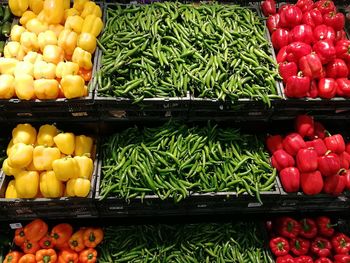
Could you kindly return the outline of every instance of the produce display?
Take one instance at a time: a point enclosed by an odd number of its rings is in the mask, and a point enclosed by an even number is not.
[[[71,99],[88,96],[88,89],[86,85],[91,79],[93,65],[91,60],[97,44],[96,38],[102,30],[103,24],[101,19],[102,13],[100,6],[91,1],[74,0],[71,8],[70,1],[56,0],[25,0],[9,0],[9,6],[13,14],[19,18],[19,24],[12,27],[9,40],[4,47],[4,57],[0,57],[0,99],[18,98],[22,100],[31,100],[35,99],[44,100],[63,98]]]
[[[0,29],[0,56],[2,56],[4,49],[6,39],[8,38],[10,34],[13,17],[12,16],[9,8],[8,5],[6,5],[2,4],[1,6],[0,4],[0,18],[1,22]]]
[[[257,224],[253,223],[227,223],[225,224],[199,224],[177,225],[156,225],[109,227],[105,229],[105,237],[104,242],[101,247],[101,254],[98,261],[102,263],[117,262],[214,262],[233,262],[268,263],[274,261],[264,247],[263,238],[259,235],[261,227]]]
[[[286,96],[290,98],[301,98],[305,97],[330,99],[336,96],[343,97],[350,97],[350,40],[348,40],[344,30],[345,20],[344,14],[337,11],[333,1],[327,0],[320,0],[314,3],[313,0],[298,0],[295,5],[291,4],[282,5],[276,13],[275,0],[266,0],[262,6],[264,14],[269,16],[267,20],[267,25],[270,32],[273,45],[277,53],[277,61],[279,64],[279,72],[283,79],[285,87],[284,91]]]
[[[94,166],[92,158],[93,154],[93,138],[83,135],[75,135],[69,132],[61,132],[53,125],[43,125],[37,130],[28,123],[25,124],[18,124],[12,131],[12,138],[7,148],[7,158],[3,161],[2,170],[7,176],[15,177],[8,183],[4,198],[34,198],[38,197],[55,198],[66,196],[71,197],[85,197],[89,195]]]
[[[326,216],[320,216],[316,218],[302,218],[300,221],[290,217],[280,217],[267,224],[270,235],[270,240],[269,244],[271,251],[277,259],[276,258],[276,263],[345,263],[350,262],[350,237],[343,233],[339,232],[334,229],[335,224],[333,224],[331,219]]]
[[[350,172],[349,168],[350,162],[350,144],[345,145],[344,138],[341,134],[331,135],[327,132],[322,124],[313,120],[313,118],[307,115],[299,115],[295,121],[295,131],[290,133],[284,137],[280,135],[272,135],[267,137],[266,141],[267,147],[272,155],[271,160],[272,165],[278,170],[280,180],[285,191],[289,193],[297,192],[301,189],[306,195],[314,195],[322,192],[334,195],[339,195],[346,189],[350,189]]]
[[[271,56],[271,48],[265,36],[265,27],[263,21],[254,9],[231,5],[211,4],[199,5],[165,2],[146,5],[111,6],[107,8],[106,25],[100,40],[103,53],[101,63],[101,69],[98,79],[98,95],[106,97],[128,97],[139,103],[145,98],[185,96],[189,90],[195,97],[234,101],[243,98],[262,101],[270,105],[270,98],[277,98],[276,81],[278,74],[275,63]]]
[[[222,129],[209,124],[204,127],[190,127],[173,122],[169,122],[164,125],[156,128],[129,128],[120,133],[116,133],[105,140],[102,146],[103,156],[102,170],[103,174],[100,185],[100,198],[111,197],[117,197],[128,199],[155,194],[161,199],[172,198],[177,202],[187,197],[194,192],[234,192],[238,194],[247,193],[255,196],[261,202],[259,192],[273,190],[275,186],[276,171],[269,163],[268,154],[264,149],[264,142],[253,135],[247,135],[233,129]]]
[[[35,219],[23,227],[16,229],[13,240],[16,247],[7,254],[3,262],[4,263],[53,263],[57,262],[61,263],[65,262],[74,263],[92,263],[97,262],[97,246],[103,241],[104,233],[101,228],[89,227],[81,227],[75,233],[72,226],[66,223],[56,224],[50,231],[47,223],[40,219]]]

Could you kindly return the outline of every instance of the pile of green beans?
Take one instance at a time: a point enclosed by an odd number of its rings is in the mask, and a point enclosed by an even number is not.
[[[215,3],[198,5],[166,2],[137,6],[133,5],[125,6],[118,5],[107,9],[107,18],[105,28],[100,40],[99,45],[103,52],[101,64],[101,70],[98,77],[99,96],[128,97],[138,102],[144,98],[185,96],[188,90],[196,97],[235,101],[242,98],[257,100],[270,104],[270,99],[277,97],[276,86],[276,79],[278,75],[275,62],[271,57],[271,47],[265,36],[265,27],[263,21],[253,9],[232,5],[223,5]]]
[[[99,259],[100,263],[119,262],[145,263],[150,262],[169,263],[173,262],[194,263],[236,262],[245,263],[265,263],[274,262],[270,255],[264,247],[263,237],[258,234],[260,231],[258,224],[247,222],[249,223],[201,224],[173,225],[159,225],[155,226],[151,225],[133,226],[110,227],[105,230],[105,236]]]
[[[203,127],[191,127],[170,121],[162,126],[154,128],[129,128],[106,139],[102,146],[102,177],[100,185],[100,193],[101,199],[108,197],[118,197],[128,200],[132,198],[155,194],[162,199],[172,198],[177,202],[187,197],[192,193],[219,192],[236,192],[238,195],[244,193],[255,196],[260,203],[260,192],[274,190],[275,184],[276,172],[269,163],[269,155],[264,148],[264,144],[262,140],[253,135],[243,134],[234,129],[222,129],[209,124]]]

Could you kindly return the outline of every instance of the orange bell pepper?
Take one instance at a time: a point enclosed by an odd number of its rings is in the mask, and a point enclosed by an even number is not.
[[[84,243],[84,233],[85,229],[81,229],[79,230],[73,234],[69,240],[69,245],[71,249],[77,252],[79,252],[83,250],[85,248]]]
[[[55,263],[57,260],[57,255],[55,251],[56,250],[49,248],[51,249],[41,249],[37,251],[35,255],[37,263]]]
[[[34,81],[33,76],[26,74],[20,74],[22,75],[17,75],[15,78],[15,91],[18,98],[21,99],[25,100],[29,100],[33,99],[35,95],[34,90]]]
[[[22,228],[18,228],[20,229],[16,229],[15,233],[14,240],[13,240],[16,245],[19,246],[23,245],[26,239],[25,232],[24,234],[24,229]]]
[[[37,98],[41,100],[52,99],[57,99],[59,92],[59,84],[57,80],[55,79],[39,79],[34,81],[34,92]]]
[[[12,251],[8,253],[5,258],[3,262],[4,263],[18,263],[19,260],[23,254],[23,253],[16,251]]]
[[[60,0],[45,0],[44,3],[43,9],[45,17],[45,21],[50,24],[58,24],[62,22],[64,17],[64,1]]]
[[[64,29],[60,34],[58,40],[58,46],[62,48],[64,51],[66,55],[72,55],[77,45],[77,42],[78,36],[76,32],[66,29]]]
[[[65,250],[60,251],[58,258],[58,263],[80,263],[79,260],[79,254],[74,251],[70,249],[63,249]]]
[[[46,249],[54,248],[56,244],[56,240],[48,234],[47,235],[43,237],[43,238],[39,240],[39,244],[41,248]]]
[[[21,245],[22,251],[26,254],[35,254],[40,248],[40,247],[37,241],[34,241],[26,240],[22,246]]]
[[[44,61],[58,65],[57,64],[60,62],[64,60],[64,53],[63,49],[59,46],[55,45],[46,45],[43,51],[43,57]]]
[[[18,262],[19,263],[36,263],[35,255],[33,254],[26,254],[22,256]]]
[[[79,68],[78,75],[79,75],[83,78],[85,82],[89,82],[91,80],[92,76],[92,69],[88,70],[82,69],[84,68]]]
[[[32,221],[24,227],[24,232],[26,236],[27,239],[33,241],[38,241],[46,235],[48,231],[48,226],[43,220],[39,219],[36,219]]]
[[[92,248],[88,248],[80,252],[79,257],[79,263],[95,263],[97,260],[97,252],[96,250]]]
[[[51,231],[51,235],[56,241],[56,247],[61,247],[68,242],[73,233],[73,229],[71,225],[66,223],[61,223],[63,224],[59,224],[53,227]]]
[[[102,242],[104,235],[103,230],[100,228],[87,228],[84,232],[83,238],[84,240],[84,245],[87,247],[91,248],[95,248],[98,244]]]

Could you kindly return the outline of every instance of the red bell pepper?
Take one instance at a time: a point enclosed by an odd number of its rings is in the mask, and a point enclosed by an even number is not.
[[[349,76],[348,76],[350,79],[350,62],[348,62],[347,65],[349,73]]]
[[[315,136],[313,137],[318,138],[322,139],[326,137],[326,131],[323,125],[319,122],[315,121],[314,124],[314,130]]]
[[[299,62],[299,68],[302,72],[304,76],[307,76],[311,78],[312,79],[317,79],[321,78],[323,73],[323,69],[321,61],[319,57],[316,53],[312,53],[302,57]]]
[[[53,238],[48,234],[47,235],[40,239],[39,242],[40,247],[44,249],[54,248],[54,247],[56,244],[56,240]]]
[[[281,26],[289,28],[293,28],[301,23],[303,14],[302,13],[301,9],[299,7],[292,5],[284,9],[280,12],[280,16]]]
[[[338,155],[340,162],[340,168],[342,169],[346,169],[346,170],[350,168],[350,154],[345,151],[342,153],[338,154]]]
[[[289,243],[288,242],[285,238],[281,237],[277,237],[270,240],[269,245],[272,252],[276,257],[281,256],[287,255],[290,249]]]
[[[283,217],[278,218],[277,223],[277,230],[278,234],[286,238],[296,238],[300,232],[301,228],[299,222],[290,217],[285,216]]]
[[[327,14],[327,13],[336,11],[336,8],[333,1],[331,0],[322,0],[315,2],[314,7],[315,8],[321,11],[322,14]]]
[[[326,67],[326,74],[328,78],[346,78],[348,75],[349,74],[347,66],[344,60],[337,58],[328,63]]]
[[[300,71],[297,76],[292,76],[288,78],[286,83],[285,90],[285,95],[290,98],[299,98],[306,97],[309,93],[311,85],[311,81],[309,77],[305,76],[304,77]]]
[[[335,174],[330,176],[329,176],[324,179],[324,186],[323,191],[328,194],[332,194],[334,193],[339,182],[339,175]]]
[[[322,63],[322,64],[326,64],[334,59],[335,59],[336,55],[335,47],[334,47],[333,43],[328,40],[322,40],[317,42],[316,42],[313,47],[314,51],[318,54]]]
[[[319,97],[323,98],[328,99],[334,98],[338,89],[337,87],[338,85],[336,81],[332,78],[323,78],[319,80],[318,87],[318,91]]]
[[[316,170],[318,165],[318,157],[317,153],[314,149],[310,148],[306,149],[300,149],[297,154],[296,157],[296,161],[297,167],[301,173],[303,173],[312,172]]]
[[[333,43],[335,39],[335,32],[333,28],[323,24],[320,24],[315,27],[313,32],[314,36],[314,40],[316,41],[323,40],[328,40],[332,42]]]
[[[283,4],[279,7],[278,12],[280,14],[286,10],[288,8],[292,6],[292,4]]]
[[[330,255],[331,255],[331,251],[332,247],[330,242],[328,239],[321,237],[316,237],[312,243],[311,246],[311,251],[316,255],[320,257],[326,257]]]
[[[330,153],[329,150],[325,155],[318,157],[318,169],[321,173],[322,175],[326,177],[331,176],[335,174],[337,174],[341,167],[340,166],[340,161],[338,155],[334,153]]]
[[[313,118],[307,115],[298,115],[295,120],[295,125],[294,125],[297,132],[303,137],[309,137],[313,136],[314,132],[314,122]]]
[[[314,3],[313,0],[298,0],[296,4],[295,5],[300,8],[303,13],[309,11],[313,8]]]
[[[332,237],[331,242],[333,248],[336,254],[345,254],[345,255],[349,254],[350,250],[350,238],[346,235],[343,233],[339,233]]]
[[[270,15],[267,19],[266,24],[271,35],[276,29],[277,31],[277,28],[279,28],[280,15],[278,14],[273,14],[275,15]]]
[[[306,255],[309,251],[310,245],[310,241],[306,239],[299,237],[295,238],[290,240],[290,249],[296,257],[297,256]]]
[[[339,254],[341,255],[336,254],[338,255],[334,255],[334,261],[335,259],[334,263],[350,263],[350,255],[345,255]]]
[[[309,25],[313,28],[315,28],[317,26],[322,24],[323,23],[323,19],[322,14],[319,10],[315,9],[307,11],[303,14],[302,23],[305,24]]]
[[[290,43],[295,42],[299,42],[297,41],[303,42],[307,44],[311,44],[314,42],[313,31],[312,27],[310,25],[302,24],[300,25],[298,25],[292,29],[289,33],[289,41]]]
[[[321,173],[318,171],[313,171],[315,172],[305,173],[301,173],[301,187],[304,193],[308,195],[315,195],[321,193],[324,184],[323,181]]]
[[[272,154],[276,151],[278,150],[283,149],[283,144],[282,146],[283,139],[281,135],[268,135],[266,139],[266,145],[270,153]]]
[[[288,62],[286,61],[282,63],[279,63],[279,72],[281,76],[283,79],[284,83],[286,83],[287,79],[292,76],[296,76],[298,72],[298,68],[296,63],[294,62]]]
[[[345,188],[348,190],[350,190],[350,171],[348,170],[346,170],[343,174],[343,175],[345,178]]]
[[[281,28],[277,28],[272,34],[271,39],[274,49],[278,50],[285,46],[287,46],[289,42],[289,31],[286,29]]]
[[[301,230],[299,234],[302,237],[309,239],[313,239],[317,234],[317,228],[316,223],[313,219],[309,218],[304,218],[299,222],[301,226]]]
[[[346,177],[343,175],[338,175],[339,179],[337,184],[334,190],[331,194],[335,196],[338,196],[342,194],[346,187]]]
[[[317,98],[318,96],[318,89],[316,80],[312,80],[310,86],[309,97],[313,98]]]
[[[332,260],[328,259],[330,258],[325,257],[322,257],[318,258],[318,259],[313,262],[315,263],[333,263]]]
[[[345,151],[345,144],[343,136],[341,134],[338,134],[334,135],[324,138],[325,146],[326,144],[327,149],[335,153],[341,153]]]
[[[280,171],[285,168],[288,167],[294,166],[295,162],[293,157],[285,151],[282,149],[281,149],[274,152],[271,158],[271,162],[273,167]]]
[[[343,59],[344,61],[349,62],[350,62],[350,40],[339,40],[336,44],[335,49],[336,47],[336,54],[337,58]]]
[[[325,216],[321,216],[316,218],[316,222],[318,229],[318,231],[320,235],[325,237],[329,237],[333,236],[335,229],[332,227],[336,225],[332,225],[331,222],[330,218]]]
[[[277,54],[276,59],[277,63],[282,63],[286,61],[287,61],[287,57],[288,55],[287,50],[288,46],[285,46],[279,50]]]
[[[294,192],[298,192],[300,187],[300,174],[299,170],[295,167],[287,167],[280,171],[279,176],[283,188],[285,192],[290,193]]]
[[[294,42],[289,44],[286,50],[287,54],[287,60],[291,62],[295,62],[298,63],[301,57],[302,57],[311,53],[312,51],[312,50],[311,46],[305,43],[301,42]]]
[[[284,138],[283,143],[283,147],[286,152],[293,156],[297,156],[296,155],[300,149],[306,148],[306,146],[305,142],[301,136],[297,133],[290,133]]]
[[[264,16],[268,17],[270,15],[276,14],[276,2],[273,0],[266,0],[261,3],[261,8],[264,15]]]
[[[277,256],[276,263],[295,263],[295,262],[294,258],[290,255],[287,255],[278,257]]]
[[[322,139],[318,138],[316,139],[315,139],[311,141],[307,142],[308,147],[313,147],[315,151],[316,151],[318,156],[322,156],[327,152],[327,148],[324,143]]]
[[[333,12],[329,12],[329,13],[324,14],[323,19],[324,24],[331,27],[336,31],[342,30],[344,28],[345,24],[345,18],[344,14],[340,13]]]
[[[346,97],[350,97],[350,80],[347,78],[338,78],[336,81],[338,86],[337,87],[337,94],[340,96]]]
[[[340,31],[336,31],[335,34],[335,43],[336,43],[341,40],[347,40],[347,35],[345,31],[343,30],[338,30]]]
[[[313,261],[312,257],[304,255],[302,256],[298,256],[300,257],[295,258],[295,263],[313,263]]]

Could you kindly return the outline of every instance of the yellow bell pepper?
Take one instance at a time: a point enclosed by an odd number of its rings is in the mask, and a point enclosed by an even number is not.
[[[55,160],[60,159],[60,157],[61,153],[57,147],[48,147],[40,145],[34,148],[33,155],[33,163],[36,170],[52,170],[52,162]]]
[[[46,45],[57,45],[57,38],[55,32],[51,30],[46,30],[48,31],[42,32],[38,35],[38,44],[41,51],[43,51]]]
[[[79,174],[79,169],[77,161],[73,158],[69,156],[53,161],[52,166],[58,180],[63,181],[67,181],[70,179],[76,178]]]
[[[28,0],[9,0],[8,3],[11,11],[14,15],[19,17],[27,10],[29,5]]]
[[[30,171],[37,171],[36,167],[34,165],[33,160],[29,165],[25,167],[25,170]]]
[[[11,180],[8,185],[6,189],[5,196],[5,198],[9,199],[10,198],[19,198],[19,197],[16,190],[15,185],[15,180]]]
[[[66,29],[64,29],[60,34],[59,38],[58,39],[58,46],[62,48],[67,55],[72,55],[76,47],[77,43],[78,36],[76,32]]]
[[[94,2],[90,1],[86,3],[85,3],[83,11],[81,12],[81,16],[82,18],[86,18],[89,15],[96,15],[94,16],[102,18],[102,12],[100,6],[96,5]]]
[[[92,60],[91,62],[92,57],[91,53],[88,52],[79,47],[75,48],[72,58],[72,61],[78,64],[80,68],[84,68],[84,69],[88,70],[92,69]]]
[[[26,23],[26,27],[28,31],[35,33],[37,35],[41,34],[40,33],[45,31],[48,30],[48,25],[41,21],[37,18],[33,18]]]
[[[43,51],[43,57],[44,61],[55,64],[57,65],[59,62],[64,60],[64,52],[62,48],[56,45],[46,45]]]
[[[78,178],[83,178],[91,180],[92,175],[93,173],[93,169],[94,167],[92,159],[86,156],[76,156],[73,158],[77,161],[79,169]]]
[[[75,197],[73,196],[80,197],[87,197],[90,191],[91,185],[90,180],[82,178],[79,178],[75,179],[71,179],[67,182],[66,189],[67,195],[70,197]]]
[[[10,176],[15,176],[24,170],[20,169],[22,168],[17,168],[11,167],[8,163],[8,159],[5,159],[3,162],[2,167],[2,171],[3,171],[5,175]]]
[[[92,152],[93,140],[91,137],[83,135],[79,135],[75,137],[75,148],[74,155],[77,156],[82,156],[87,154],[91,155]]]
[[[33,158],[33,151],[34,149],[32,145],[28,145],[23,143],[16,143],[12,148],[10,156],[8,156],[8,159],[7,164],[12,167],[15,168],[24,168],[30,164],[32,162]]]
[[[77,46],[92,54],[95,52],[97,41],[95,36],[89,33],[85,32],[84,32],[80,34],[78,38]]]
[[[90,33],[96,37],[101,33],[103,27],[103,23],[100,17],[98,17],[94,15],[88,15],[84,20],[83,26],[81,32],[85,32]]]
[[[18,25],[14,25],[11,30],[10,37],[12,41],[14,41],[19,42],[22,34],[23,33],[27,30],[22,26]]]
[[[12,131],[12,139],[13,145],[18,144],[16,143],[32,144],[34,145],[36,141],[36,138],[37,134],[36,130],[32,125],[28,123],[23,123],[25,124],[18,124]]]
[[[66,9],[64,12],[64,20],[66,21],[68,17],[73,16],[80,16],[80,12],[74,8],[68,8],[70,9]]]
[[[43,196],[47,198],[57,198],[62,196],[63,192],[63,185],[62,181],[58,180],[54,171],[48,171],[46,172],[42,172],[40,175],[40,190]]]
[[[49,147],[51,147],[54,145],[54,141],[53,139],[58,133],[56,126],[47,124],[40,126],[39,131],[37,137],[37,144]]]
[[[36,18],[36,14],[32,11],[28,10],[29,11],[25,11],[19,21],[21,25],[22,24],[24,27],[28,21],[34,18]]]
[[[11,41],[7,43],[4,48],[4,57],[7,58],[15,58],[19,60],[23,60],[24,56],[25,56],[25,52],[23,48],[19,42]]]
[[[15,90],[16,94],[19,99],[27,100],[31,100],[32,99],[35,97],[34,88],[34,81],[33,76],[26,74],[20,74],[22,75],[17,75],[15,78]]]
[[[82,97],[86,95],[86,91],[84,79],[79,75],[68,75],[64,77],[63,77],[61,81],[61,86],[64,96],[69,99]]]
[[[65,27],[65,29],[71,30],[77,33],[78,34],[80,34],[83,26],[84,20],[83,18],[78,15],[73,15],[75,16],[70,16],[66,19],[64,27]]]
[[[0,99],[9,99],[13,97],[15,93],[14,82],[15,80],[13,76],[9,74],[4,74],[0,75]]]
[[[32,63],[24,61],[19,61],[16,66],[14,71],[14,75],[17,76],[23,74],[27,74],[33,76],[34,72],[34,65]]]
[[[63,6],[64,10],[71,8],[70,7],[70,0],[63,0]]]
[[[34,81],[34,91],[37,98],[41,100],[52,99],[57,99],[57,98],[59,94],[59,84],[57,80],[55,79],[39,79]]]
[[[31,10],[37,15],[42,11],[44,3],[44,0],[29,0],[29,6],[30,10]]]
[[[60,24],[55,24],[57,25],[49,25],[48,29],[52,31],[55,33],[57,40],[60,34],[64,29],[64,26]]]
[[[56,76],[56,65],[52,63],[48,63],[44,61],[39,61],[34,64],[34,78],[37,79],[43,79],[41,78],[48,79],[54,79]]]
[[[26,56],[23,59],[23,61],[32,63],[33,65],[37,62],[39,61],[43,61],[43,56],[40,54],[36,52],[32,51],[28,52]]]
[[[14,58],[8,58],[0,57],[0,73],[3,74],[8,74],[13,75],[17,64],[20,61]]]
[[[47,22],[50,24],[57,24],[61,23],[64,17],[64,4],[62,0],[45,0],[44,3],[43,9],[45,17],[46,22]]]
[[[9,156],[11,152],[11,150],[14,144],[13,141],[13,139],[11,139],[7,147],[6,152],[7,156]]]
[[[88,0],[74,0],[73,7],[74,8],[80,12],[84,9],[84,5],[88,2],[90,1]]]
[[[61,133],[57,135],[53,138],[53,139],[56,145],[61,152],[67,155],[72,155],[74,151],[75,147],[75,135],[72,133]]]
[[[15,187],[18,194],[22,198],[34,198],[37,196],[39,188],[39,175],[37,171],[23,171],[17,175],[15,181]]]
[[[57,78],[63,78],[64,76],[71,75],[77,75],[79,70],[79,65],[73,62],[59,62],[56,68],[56,74]]]
[[[24,51],[27,53],[30,51],[38,51],[39,49],[38,39],[36,34],[32,32],[23,32],[20,39],[20,42]]]

